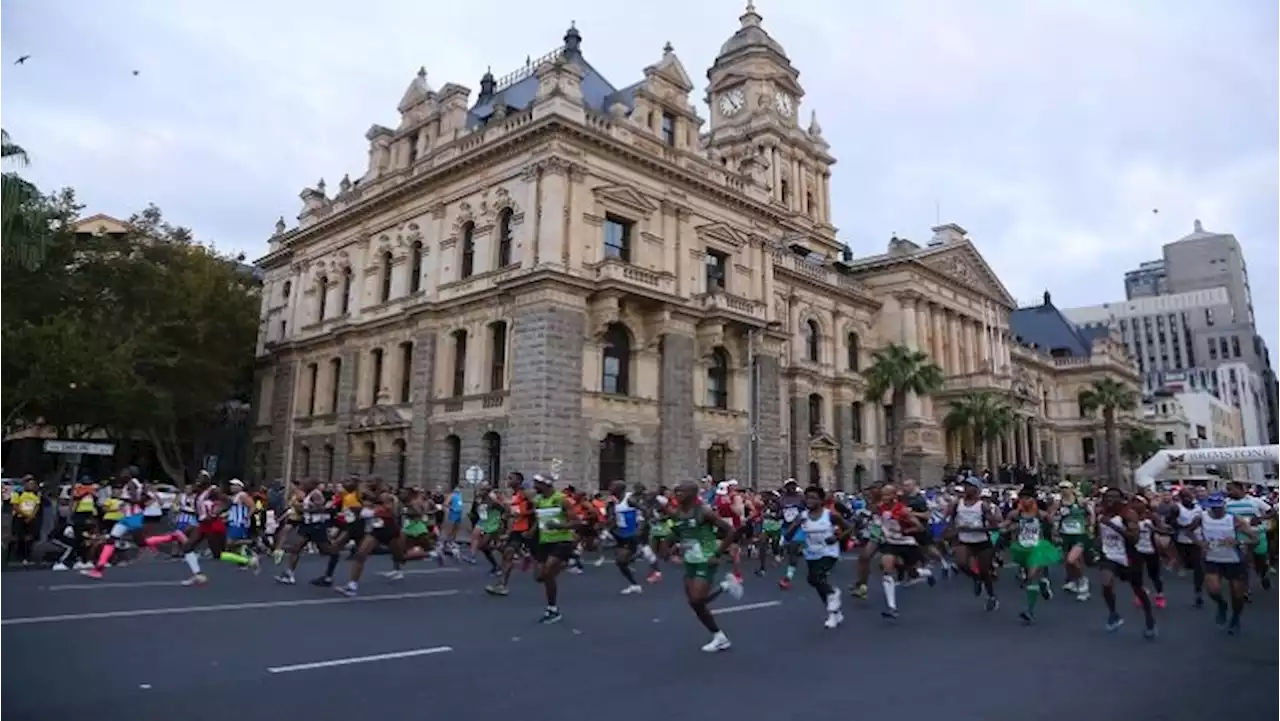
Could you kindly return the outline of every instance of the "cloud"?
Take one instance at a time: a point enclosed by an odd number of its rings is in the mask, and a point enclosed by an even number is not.
[[[1241,239],[1254,279],[1280,276],[1276,238],[1280,236],[1276,5],[1239,0],[1221,2],[944,0],[868,3],[759,1],[766,28],[788,51],[806,89],[802,112],[815,108],[837,159],[832,197],[837,224],[858,255],[879,252],[892,232],[923,240],[936,219],[963,224],[1017,297],[1031,300],[1050,287],[1059,306],[1091,304],[1120,298],[1124,271],[1160,254],[1160,245],[1189,233],[1194,219]],[[737,23],[742,2],[653,0],[641,15],[625,5],[562,0],[527,6],[503,0],[407,4],[381,0],[354,4],[330,0],[218,4],[173,0],[160,4],[71,7],[60,3],[7,3],[3,9],[2,44],[13,54],[33,54],[27,66],[3,65],[4,126],[33,154],[32,176],[44,186],[74,185],[91,209],[124,215],[154,200],[173,218],[225,246],[260,255],[276,217],[296,215],[301,186],[364,171],[364,132],[371,123],[395,124],[395,103],[420,64],[435,87],[451,81],[474,87],[487,66],[500,75],[555,47],[572,18],[583,33],[586,58],[617,85],[632,83],[670,40],[697,82]],[[1277,283],[1253,283],[1259,325],[1271,348],[1277,347]]]

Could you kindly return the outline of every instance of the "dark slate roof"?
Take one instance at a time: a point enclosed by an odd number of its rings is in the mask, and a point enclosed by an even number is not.
[[[535,101],[538,85],[535,67],[530,67],[524,77],[496,92],[492,98],[480,100],[469,110],[467,127],[473,129],[486,123],[497,105],[506,105],[509,113],[525,110]],[[584,72],[581,88],[587,107],[605,113],[616,102],[620,102],[627,107],[628,112],[634,110],[634,93],[643,81],[634,84],[619,90],[580,55],[569,61],[579,66]],[[564,54],[564,48],[548,57]]]
[[[1108,331],[1095,329],[1083,330],[1072,323],[1054,306],[1046,293],[1045,301],[1041,305],[1016,309],[1010,316],[1011,330],[1021,343],[1034,346],[1055,356],[1090,357],[1093,340]]]

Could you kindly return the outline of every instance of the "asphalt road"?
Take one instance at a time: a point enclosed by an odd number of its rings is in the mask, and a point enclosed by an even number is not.
[[[1104,633],[1102,600],[1081,603],[1061,597],[1042,605],[1038,625],[1022,628],[1016,617],[1019,596],[1010,578],[1002,581],[1006,608],[987,615],[964,580],[904,589],[898,596],[903,620],[891,626],[880,619],[876,587],[868,603],[847,600],[845,625],[827,631],[817,596],[803,583],[788,592],[749,576],[745,598],[716,602],[734,648],[716,655],[698,651],[708,638],[682,601],[679,567],[641,596],[620,597],[621,579],[611,564],[563,579],[561,604],[566,621],[546,628],[536,623],[542,608],[540,589],[525,576],[516,577],[509,598],[487,597],[480,569],[414,565],[399,583],[379,578],[390,562],[373,558],[359,599],[302,584],[291,588],[218,564],[209,569],[212,583],[204,588],[181,588],[182,564],[162,562],[112,570],[98,583],[69,572],[33,571],[4,574],[0,605],[4,643],[3,710],[6,721],[169,721],[179,718],[340,720],[416,717],[565,720],[584,712],[617,721],[727,717],[742,721],[841,716],[938,718],[943,721],[1132,720],[1202,721],[1208,718],[1275,718],[1277,714],[1277,607],[1275,595],[1259,593],[1244,617],[1244,636],[1231,639],[1216,629],[1208,612],[1191,609],[1188,582],[1173,581],[1157,641],[1141,639],[1141,616],[1121,594],[1127,624],[1116,634]],[[854,563],[845,560],[836,571],[843,587]],[[320,562],[305,563],[300,579]]]

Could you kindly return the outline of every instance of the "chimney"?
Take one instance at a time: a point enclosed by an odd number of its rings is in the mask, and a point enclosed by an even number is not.
[[[959,225],[952,223],[948,223],[931,228],[934,234],[927,247],[937,247],[951,243],[960,242],[966,239],[967,231]]]

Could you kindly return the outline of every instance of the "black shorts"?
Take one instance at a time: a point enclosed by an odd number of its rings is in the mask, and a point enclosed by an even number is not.
[[[882,555],[891,555],[897,558],[905,565],[917,565],[921,559],[921,549],[919,545],[896,544],[883,544],[879,546],[879,550]]]
[[[934,544],[934,540],[930,532],[927,531],[911,535],[913,539],[915,539],[918,545],[921,549],[928,548]]]
[[[328,542],[328,525],[316,523],[308,524],[303,523],[297,526],[298,533],[304,544],[307,543],[313,543],[320,547]]]
[[[366,533],[366,523],[364,518],[357,518],[355,521],[339,526],[339,531],[346,534],[348,539],[357,543],[363,538]]]
[[[535,539],[532,531],[510,531],[507,535],[505,544],[506,548],[515,551],[523,550],[532,553],[535,545]]]
[[[635,553],[638,549],[640,544],[639,537],[635,535],[628,537],[615,537],[616,543],[616,547],[619,549],[625,549],[633,553]]]
[[[1141,568],[1134,563],[1135,559],[1131,557],[1128,560],[1128,565],[1122,565],[1104,556],[1100,558],[1098,563],[1100,571],[1109,571],[1118,580],[1127,583],[1141,582]]]
[[[380,545],[388,545],[401,535],[400,528],[393,524],[389,524],[382,527],[370,530],[369,535]]]
[[[1206,561],[1204,563],[1206,575],[1216,575],[1225,580],[1232,582],[1241,582],[1246,580],[1248,576],[1248,568],[1244,562],[1226,563]]]
[[[556,558],[566,562],[572,558],[576,545],[572,542],[553,542],[551,543],[539,543],[534,550],[534,558],[540,563],[544,563],[551,558]]]
[[[960,544],[969,550],[970,554],[975,555],[987,552],[993,550],[993,546],[989,539],[981,542],[964,542]]]

